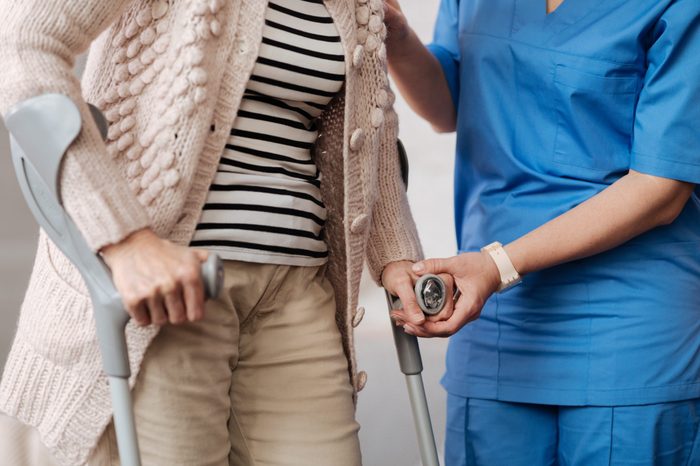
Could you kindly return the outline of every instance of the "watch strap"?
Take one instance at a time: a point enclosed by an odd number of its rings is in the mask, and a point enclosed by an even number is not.
[[[500,274],[501,284],[498,290],[500,292],[507,290],[521,283],[522,279],[520,275],[515,268],[512,263],[501,243],[497,242],[494,242],[482,248],[481,251],[488,253],[494,261]]]

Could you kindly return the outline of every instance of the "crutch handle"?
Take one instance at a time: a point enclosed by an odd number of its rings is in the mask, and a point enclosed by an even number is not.
[[[442,311],[446,302],[446,284],[439,276],[432,274],[427,274],[422,276],[416,281],[415,288],[416,299],[421,310],[427,315],[435,315]]]
[[[206,298],[211,299],[216,298],[219,294],[223,285],[224,273],[222,261],[220,257],[216,254],[210,253],[207,259],[201,266],[201,275],[205,291]]]
[[[423,365],[417,338],[404,332],[403,328],[392,324],[392,331],[400,368],[401,372],[408,375],[420,374],[423,369]],[[390,294],[387,290],[386,294],[387,302],[390,310],[396,309],[401,307],[400,299]]]

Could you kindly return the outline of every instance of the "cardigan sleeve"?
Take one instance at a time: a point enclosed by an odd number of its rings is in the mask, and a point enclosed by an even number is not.
[[[385,125],[379,149],[378,180],[379,191],[377,200],[372,211],[369,242],[367,252],[368,267],[372,277],[377,283],[381,284],[381,275],[385,266],[392,262],[402,260],[417,261],[423,259],[423,254],[416,226],[411,213],[402,176],[397,144],[398,134],[398,118],[393,108],[389,107],[385,114]]]
[[[69,149],[62,166],[60,176],[60,191],[63,204],[92,249],[97,250],[106,245],[116,243],[132,232],[150,225],[148,214],[128,186],[125,178],[117,176],[117,166],[109,156],[81,92],[80,82],[73,72],[76,57],[87,49],[90,43],[117,18],[130,0],[0,0],[0,13],[4,19],[0,32],[0,110],[4,116],[12,106],[23,100],[45,93],[59,93],[69,96],[78,106],[82,116],[82,131]]]

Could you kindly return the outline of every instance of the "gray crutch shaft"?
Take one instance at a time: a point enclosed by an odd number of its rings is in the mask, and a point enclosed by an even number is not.
[[[405,374],[406,381],[414,422],[420,454],[423,466],[439,466],[438,454],[421,373],[423,369],[423,365],[417,338],[404,332],[402,327],[397,326],[392,324],[392,330],[401,372]],[[397,309],[402,306],[399,298],[392,296],[387,290],[386,294],[389,310]]]
[[[414,375],[406,375],[405,379],[412,408],[415,429],[419,446],[419,450],[423,466],[439,466],[439,460],[429,411],[422,377],[419,373]]]
[[[109,383],[113,410],[115,414],[113,419],[117,442],[118,451],[121,464],[125,466],[141,466],[140,454],[133,410],[132,396],[129,387],[128,378],[117,377],[109,376]]]

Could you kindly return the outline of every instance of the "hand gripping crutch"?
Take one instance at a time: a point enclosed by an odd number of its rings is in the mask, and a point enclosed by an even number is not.
[[[439,466],[439,460],[422,378],[423,365],[417,338],[404,332],[402,328],[391,323],[392,331],[399,361],[400,369],[405,376],[416,429],[419,449],[423,466]],[[421,280],[416,286],[416,292],[419,303],[424,312],[433,313],[434,306],[430,305],[430,295],[429,291],[432,283]],[[402,143],[398,141],[402,177],[405,185],[408,185],[408,159]],[[386,295],[389,311],[402,307],[399,299],[387,291]]]
[[[136,434],[131,396],[128,383],[130,369],[124,330],[129,317],[125,310],[121,299],[113,284],[109,270],[98,255],[91,251],[79,230],[62,207],[58,190],[59,170],[64,154],[81,131],[81,115],[75,103],[64,94],[45,94],[20,102],[6,114],[5,123],[10,133],[12,157],[17,177],[23,194],[37,221],[51,239],[79,270],[88,288],[93,305],[98,339],[105,372],[109,377],[118,447],[122,464],[126,466],[141,466]],[[220,259],[214,254],[202,265],[202,276],[207,296],[215,298],[222,284],[223,272]],[[97,108],[90,106],[93,117],[104,138],[107,128],[106,121]]]

